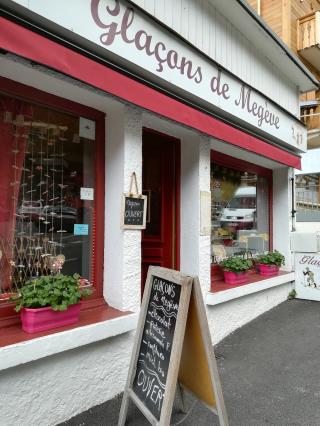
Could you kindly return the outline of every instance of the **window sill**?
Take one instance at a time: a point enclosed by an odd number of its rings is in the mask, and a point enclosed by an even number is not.
[[[118,335],[136,329],[138,318],[138,313],[124,312],[105,306],[90,310],[81,312],[80,317],[80,321],[76,325],[55,329],[40,333],[30,334],[23,332],[20,325],[15,325],[1,330],[0,345],[0,370],[3,370],[65,351],[79,347]]]
[[[285,272],[281,271],[279,275],[268,278],[261,279],[261,276],[254,274],[252,278],[254,282],[235,287],[228,287],[228,289],[213,291],[209,292],[206,297],[206,305],[216,305],[222,303],[251,294],[262,291],[267,289],[285,284],[289,282],[294,281],[295,277],[294,272]],[[218,289],[220,286],[222,289],[222,282],[217,281],[213,285],[217,285]]]

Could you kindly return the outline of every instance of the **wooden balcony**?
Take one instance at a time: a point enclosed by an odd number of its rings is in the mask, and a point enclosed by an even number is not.
[[[309,150],[310,149],[319,148],[320,146],[320,105],[313,104],[315,105],[305,106],[301,110],[301,118],[302,122],[306,125],[308,132],[307,146]]]
[[[309,62],[314,68],[320,72],[320,10],[309,14],[297,20],[297,48],[299,55]],[[308,138],[307,143],[308,149],[319,148],[320,146],[320,111],[319,92],[310,92],[303,95],[300,100],[302,105],[301,112],[301,119],[307,127],[308,133]]]
[[[307,130],[320,129],[320,107],[319,105],[316,105],[312,106],[306,106],[302,108],[301,113],[301,118],[302,122],[306,125],[307,129]]]
[[[316,11],[305,16],[297,20],[297,49],[299,54],[318,70],[320,71],[320,12]]]
[[[320,12],[317,11],[309,14],[299,19],[298,20],[298,42],[297,40],[298,51],[303,50],[301,49],[309,48],[316,45],[320,43],[320,33],[319,29],[320,17]]]

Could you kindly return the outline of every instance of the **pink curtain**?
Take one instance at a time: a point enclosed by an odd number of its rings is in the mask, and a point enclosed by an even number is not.
[[[1,143],[0,160],[0,251],[0,293],[6,290],[11,290],[11,280],[13,256],[14,254],[13,248],[16,220],[16,214],[22,169],[24,162],[25,151],[30,129],[30,123],[33,113],[31,105],[19,100],[7,97],[0,96],[0,139]]]

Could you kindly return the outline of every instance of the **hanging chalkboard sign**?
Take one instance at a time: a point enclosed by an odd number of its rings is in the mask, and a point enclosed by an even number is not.
[[[129,194],[125,194],[123,198],[123,222],[122,227],[129,229],[145,229],[146,223],[146,202],[147,204],[146,196],[142,196],[138,197],[134,196],[130,196]]]
[[[138,189],[136,177],[135,173],[133,173],[131,179],[130,188],[128,193],[123,194],[122,200],[121,223],[121,227],[124,229],[145,229],[146,227],[147,198],[147,196],[138,193]],[[135,190],[133,193],[133,186],[135,183]]]
[[[215,362],[211,340],[199,283],[198,279],[190,277],[176,271],[158,267],[150,267],[148,273],[130,367],[119,418],[118,426],[125,425],[129,400],[133,401],[153,426],[169,426],[177,381],[201,400],[219,416],[220,426],[227,426],[228,424],[217,368]],[[196,376],[193,371],[198,371]]]

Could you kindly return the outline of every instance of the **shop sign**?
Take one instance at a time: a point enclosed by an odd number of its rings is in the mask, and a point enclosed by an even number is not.
[[[122,198],[121,219],[121,227],[124,229],[136,229],[141,230],[146,228],[147,202],[147,196],[139,193],[139,192],[136,174],[134,171],[131,175],[130,181],[129,192],[123,194]]]
[[[124,229],[146,229],[146,215],[147,201],[147,197],[143,195],[137,196],[132,195],[128,194],[124,194],[122,200],[122,208],[121,221],[122,219],[121,227]]]
[[[227,426],[228,422],[226,413],[206,315],[199,280],[169,269],[158,267],[150,267],[147,278],[127,381],[120,412],[118,426],[125,425],[129,400],[134,402],[152,425],[169,425],[173,402],[178,381],[181,391],[187,389],[210,409],[219,416],[220,426]]]
[[[80,199],[83,200],[88,200],[92,201],[94,198],[94,188],[82,187],[80,189]]]
[[[305,253],[295,253],[295,289],[297,293],[296,297],[302,299],[320,301],[320,253],[313,253],[307,252]]]
[[[206,58],[139,10],[129,5],[123,0],[85,0],[81,2],[58,0],[54,2],[50,0],[29,1],[29,8],[35,12],[60,25],[103,48],[108,52],[124,59],[133,66],[138,66],[142,73],[148,72],[158,79],[185,92],[186,96],[191,95],[197,99],[208,108],[219,110],[237,119],[244,121],[258,130],[277,139],[290,147],[302,152],[306,151],[307,143],[307,132],[305,128],[299,121],[288,114],[278,106],[228,72],[222,71],[216,63]]]

